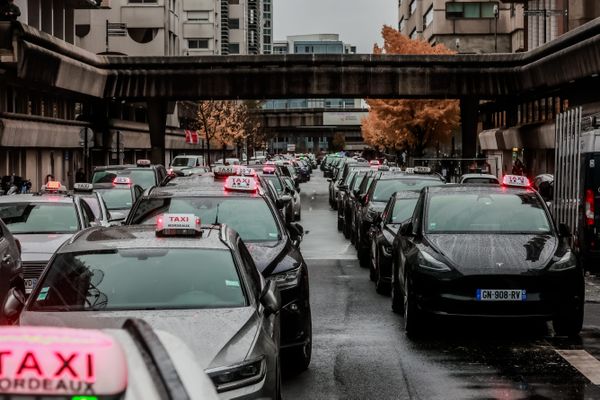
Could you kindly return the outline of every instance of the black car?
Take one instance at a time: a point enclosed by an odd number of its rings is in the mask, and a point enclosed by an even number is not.
[[[388,294],[391,288],[392,264],[395,242],[399,234],[400,226],[412,217],[420,192],[416,191],[401,191],[394,194],[387,203],[386,207],[381,215],[375,222],[369,233],[371,244],[371,258],[370,277],[375,283],[377,292],[381,294]]]
[[[450,185],[423,189],[411,220],[400,227],[399,248],[393,264],[392,301],[394,311],[404,313],[404,322],[407,333],[414,335],[421,333],[432,315],[468,317],[520,317],[552,320],[557,335],[577,335],[582,327],[584,299],[584,274],[575,252],[570,248],[570,230],[564,225],[556,226],[543,200],[527,183],[520,188],[488,185]],[[523,182],[527,178],[517,177]]]
[[[366,194],[362,195],[359,199],[359,210],[356,215],[355,225],[356,235],[356,243],[358,255],[361,266],[369,268],[370,250],[369,231],[376,218],[381,214],[391,196],[398,191],[409,190],[419,190],[426,186],[432,186],[445,184],[444,180],[436,175],[422,174],[386,173],[377,173]]]
[[[337,204],[336,208],[338,216],[337,225],[338,231],[343,231],[345,222],[345,209],[344,207],[350,192],[351,188],[351,183],[355,181],[354,178],[356,176],[361,172],[365,173],[371,169],[358,164],[351,164],[348,173],[345,178],[343,178],[337,186],[336,198],[335,201]]]
[[[338,204],[337,199],[337,195],[339,190],[339,186],[343,184],[351,169],[355,166],[361,165],[355,160],[351,158],[343,158],[340,162],[338,167],[332,178],[329,180],[329,202],[331,206],[334,210],[337,210]],[[364,163],[363,162],[362,166],[368,167],[368,164]]]
[[[355,222],[361,205],[359,200],[367,191],[371,183],[374,179],[376,175],[374,171],[367,171],[359,180],[358,187],[354,184],[355,188],[350,193],[345,204],[346,211],[345,212],[344,236],[348,239],[356,246],[356,235]]]
[[[196,188],[185,186],[157,187],[146,193],[137,201],[127,219],[126,225],[154,224],[158,216],[167,213],[194,213],[206,224],[226,224],[238,232],[251,254],[257,267],[264,277],[275,281],[280,289],[282,302],[281,317],[281,336],[282,356],[296,369],[303,370],[307,368],[310,362],[312,349],[312,327],[309,294],[308,268],[299,249],[303,234],[303,229],[299,224],[290,222],[286,224],[276,206],[252,176],[229,176],[225,182],[217,181],[212,187],[206,186]]]

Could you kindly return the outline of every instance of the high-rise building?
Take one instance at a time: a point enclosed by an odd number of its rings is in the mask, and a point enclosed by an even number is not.
[[[451,1],[443,0],[399,0],[399,19],[398,28],[400,32],[412,38],[425,40],[432,44],[442,43],[447,47],[460,53],[516,52],[524,50],[523,4],[519,4],[485,0],[486,1],[458,0]]]
[[[262,54],[271,54],[273,51],[273,41],[272,39],[273,35],[272,18],[273,8],[272,0],[263,0],[262,3],[263,7],[262,18]]]

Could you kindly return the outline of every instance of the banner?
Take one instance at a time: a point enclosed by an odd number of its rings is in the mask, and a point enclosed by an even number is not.
[[[197,131],[185,130],[185,142],[189,144],[199,144],[199,135]]]

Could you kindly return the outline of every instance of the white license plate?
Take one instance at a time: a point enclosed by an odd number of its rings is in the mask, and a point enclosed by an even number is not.
[[[29,279],[24,279],[25,289],[26,294],[30,294],[34,288],[37,282],[37,279],[33,278]]]
[[[526,301],[527,295],[526,290],[520,289],[477,289],[476,296],[477,301]]]

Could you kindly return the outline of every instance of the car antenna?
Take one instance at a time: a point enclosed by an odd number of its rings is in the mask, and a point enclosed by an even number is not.
[[[219,225],[219,218],[218,220],[219,213],[219,209],[220,203],[218,203],[216,207],[216,213],[214,225]]]

